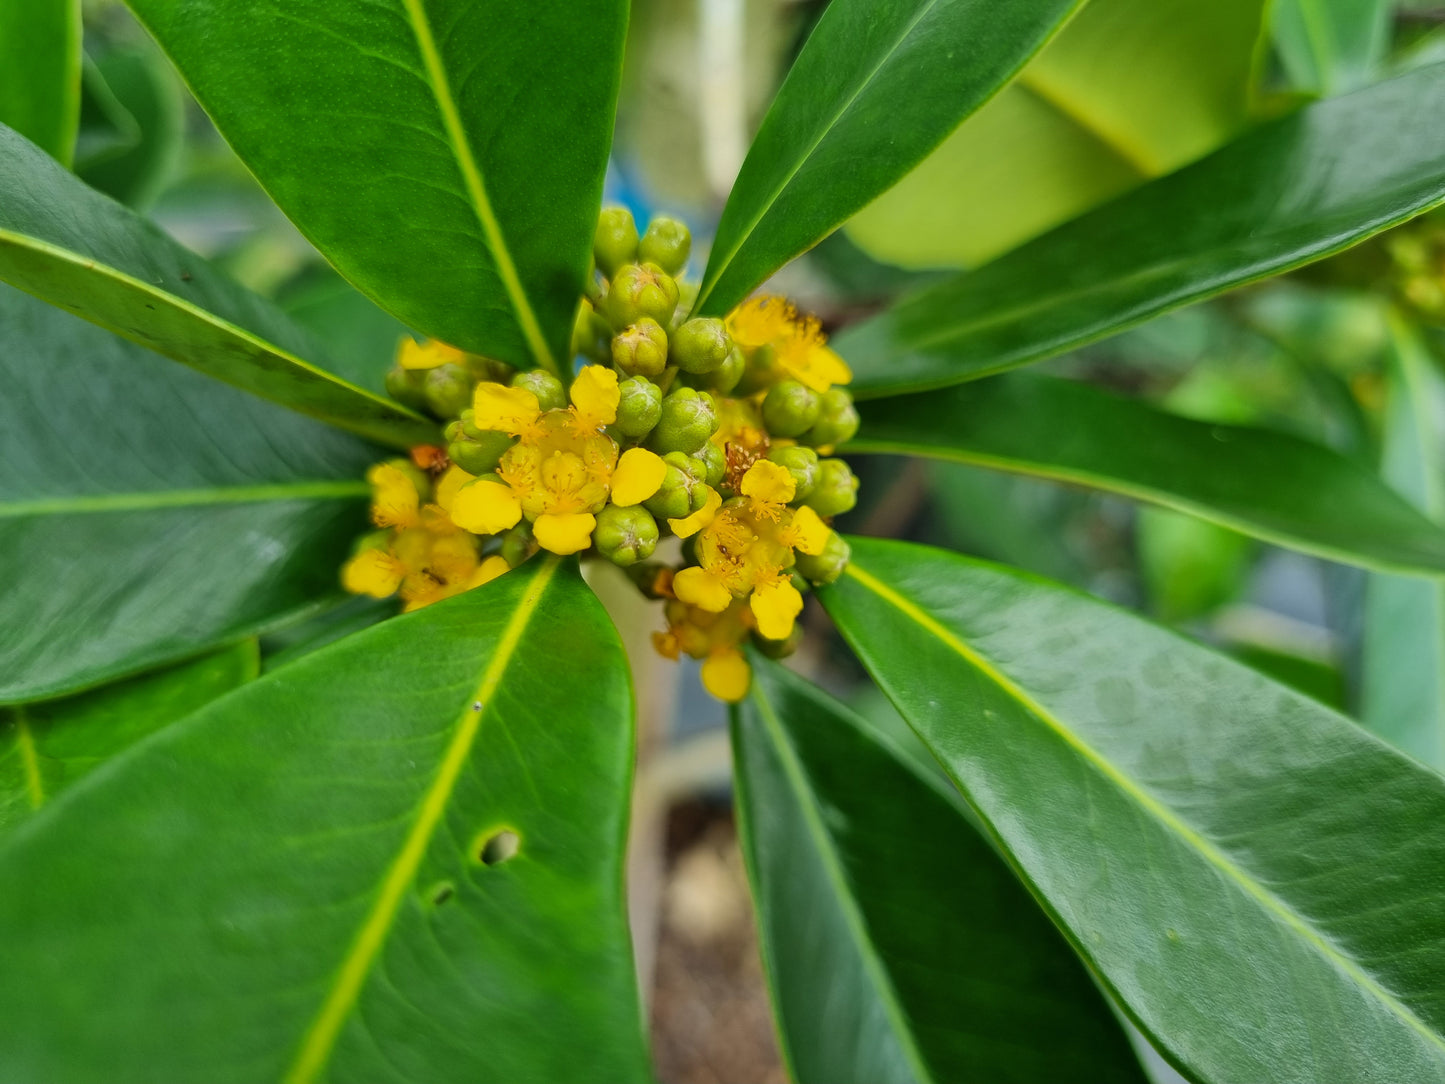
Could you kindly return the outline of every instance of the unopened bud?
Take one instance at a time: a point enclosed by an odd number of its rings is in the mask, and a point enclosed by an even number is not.
[[[817,585],[831,584],[839,578],[849,562],[851,555],[850,547],[840,534],[835,531],[829,534],[827,542],[822,553],[817,555],[796,554],[795,571],[811,583]]]
[[[695,453],[717,430],[719,422],[714,401],[707,393],[684,387],[674,391],[663,399],[660,420],[649,436],[647,446],[660,454],[671,452]]]
[[[607,505],[597,515],[597,521],[593,536],[593,541],[599,553],[621,567],[631,566],[650,557],[655,550],[659,537],[659,529],[652,515],[638,506],[622,507]]]
[[[476,430],[469,432],[464,424],[458,420],[448,427],[447,454],[454,463],[469,474],[482,475],[496,470],[504,454],[513,445],[513,438],[508,434],[496,431]]]
[[[673,452],[662,457],[667,470],[662,484],[655,495],[644,502],[644,507],[658,518],[681,519],[701,509],[706,501],[708,489],[699,471],[700,464],[683,453]]]
[[[535,369],[516,373],[509,382],[513,388],[525,388],[536,396],[541,410],[563,409],[568,405],[567,393],[561,381],[555,376],[543,370]]]
[[[764,424],[772,436],[796,437],[810,429],[818,419],[821,407],[820,395],[800,382],[795,380],[787,380],[774,385],[767,393],[762,408]]]
[[[646,316],[617,334],[611,341],[611,355],[614,366],[624,375],[631,376],[659,377],[667,366],[669,347],[667,334],[657,321]]]
[[[593,252],[597,266],[605,276],[611,278],[619,268],[636,260],[639,240],[638,233],[632,214],[626,208],[614,206],[602,209],[594,237]]]
[[[427,409],[438,418],[456,418],[471,405],[472,395],[476,381],[464,366],[452,363],[446,363],[425,371],[424,391]]]
[[[700,465],[705,482],[715,488],[721,483],[726,474],[726,454],[721,446],[710,440],[704,444],[702,448],[690,457]]]
[[[612,280],[604,303],[605,313],[614,328],[620,330],[638,322],[645,317],[664,325],[670,322],[678,300],[679,292],[676,282],[658,266],[650,263],[641,265],[630,264],[623,266]]]
[[[800,438],[803,442],[815,447],[831,447],[845,442],[853,437],[859,428],[860,420],[851,395],[845,388],[834,387],[820,395],[820,408],[818,417],[811,428]]]
[[[686,320],[674,333],[672,341],[671,360],[683,371],[694,374],[703,374],[715,371],[727,361],[732,349],[732,342],[722,320],[703,317]]]
[[[788,470],[795,483],[795,500],[803,500],[811,493],[819,478],[819,457],[813,449],[796,445],[772,447],[768,453],[766,458]]]
[[[661,416],[663,399],[661,389],[644,377],[632,377],[619,382],[619,402],[615,427],[623,436],[635,439],[644,437],[653,430]]]
[[[690,255],[691,237],[689,229],[683,222],[668,216],[653,216],[637,248],[638,261],[655,263],[669,274],[674,276],[680,273],[685,266]]]
[[[518,567],[536,551],[537,547],[530,522],[523,518],[518,524],[503,534],[499,553],[512,568]]]
[[[397,364],[387,371],[384,382],[387,393],[395,400],[405,406],[419,411],[428,409],[425,391],[425,383],[428,370],[420,369],[407,369]]]
[[[809,496],[804,500],[805,504],[813,508],[820,516],[829,517],[849,511],[855,506],[858,482],[845,460],[830,458],[820,460],[818,480]]]

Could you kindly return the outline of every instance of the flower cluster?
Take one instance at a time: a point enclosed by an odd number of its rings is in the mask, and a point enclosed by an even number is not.
[[[848,547],[828,523],[856,502],[857,479],[833,450],[858,429],[846,364],[828,346],[819,324],[779,297],[753,298],[722,319],[687,315],[697,288],[678,279],[690,253],[690,236],[681,222],[656,217],[641,238],[628,211],[604,210],[594,244],[596,270],[580,308],[572,345],[583,363],[569,385],[542,371],[515,372],[441,343],[404,340],[386,384],[394,398],[446,420],[445,445],[413,449],[413,462],[394,461],[372,468],[373,517],[380,531],[366,537],[342,575],[348,590],[383,597],[398,591],[411,609],[489,581],[540,548],[558,554],[595,555],[627,569],[645,593],[665,600],[667,627],[653,638],[662,655],[700,658],[704,685],[720,699],[736,701],[747,693],[751,675],[742,648],[749,640],[774,657],[792,651],[804,590],[837,579],[849,559]],[[653,561],[668,537],[672,559]]]

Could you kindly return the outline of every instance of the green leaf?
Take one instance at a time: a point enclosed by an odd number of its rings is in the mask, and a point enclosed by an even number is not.
[[[1151,611],[1161,621],[1174,624],[1200,617],[1235,599],[1243,591],[1256,548],[1249,537],[1196,517],[1157,508],[1143,508],[1136,517],[1135,532],[1141,575],[1146,585]]]
[[[1199,158],[1236,135],[1248,120],[1266,0],[1092,0],[1035,58],[1012,83],[952,135],[899,184],[860,213],[846,226],[848,235],[874,257],[907,268],[977,266],[1128,189]]]
[[[435,438],[435,426],[387,399],[351,385],[305,359],[325,359],[320,346],[272,304],[242,288],[132,212],[89,188],[17,134],[0,126],[0,279],[169,357],[250,392],[357,433],[401,447]]]
[[[80,0],[0,0],[0,124],[17,130],[63,164],[70,165],[79,123],[82,33]]]
[[[310,612],[339,592],[338,573],[354,537],[366,527],[364,471],[381,453],[361,441],[188,371],[17,291],[0,286],[0,464],[0,565],[6,580],[0,595],[0,704],[60,695],[207,651]]]
[[[1327,95],[1352,90],[1370,81],[1382,67],[1390,46],[1392,5],[1388,0],[1273,0],[1273,39],[1288,77],[1297,89]]]
[[[247,640],[225,650],[154,674],[149,674],[72,697],[0,710],[0,834],[52,804],[57,795],[99,766],[141,740],[258,675],[259,659],[256,640]]]
[[[628,670],[618,635],[570,562],[536,561],[473,592],[368,630],[251,683],[118,757],[0,847],[0,878],[26,891],[0,893],[0,1013],[6,1021],[0,1077],[8,1080],[403,1081],[633,1081],[648,1077],[621,883],[633,745]]]
[[[85,101],[98,111],[101,94],[109,95],[128,121],[130,139],[120,145],[104,147],[86,159],[77,154],[76,173],[90,186],[135,209],[145,209],[154,202],[174,170],[181,151],[184,132],[184,101],[182,88],[166,62],[152,47],[119,51],[100,57],[88,75],[92,84],[101,83]],[[84,107],[81,122],[86,120]]]
[[[724,208],[695,308],[703,313],[724,314],[778,268],[816,243],[903,176],[965,118],[997,92],[1080,5],[1081,0],[1016,0],[1003,9],[985,0],[909,0],[881,5],[869,0],[834,0],[825,10],[770,107]]]
[[[1328,709],[1218,654],[1079,593],[1002,568],[910,544],[856,539],[849,573],[819,596],[860,658],[945,767],[1062,930],[1155,1045],[1194,1080],[1445,1081],[1445,909],[1439,873],[1445,866],[1445,781]]]
[[[385,0],[360,6],[348,0],[316,0],[301,11],[281,0],[238,6],[230,0],[127,0],[173,59],[206,111],[281,208],[346,278],[409,325],[446,342],[518,365],[566,370],[573,320],[589,263],[617,99],[628,7],[625,0],[533,5],[479,4],[464,0]]]
[[[1089,486],[1185,512],[1253,536],[1332,559],[1369,568],[1438,573],[1445,570],[1445,529],[1427,520],[1364,467],[1324,447],[1270,430],[1194,421],[1082,383],[1032,374],[1012,374],[952,389],[867,403],[861,408],[862,426],[849,451],[927,456]]]
[[[398,345],[409,329],[333,272],[328,269],[308,271],[282,288],[277,299],[282,308],[297,322],[327,344],[335,360],[336,372],[360,386],[383,394],[385,373],[395,364]]]
[[[1145,1079],[1123,1033],[1085,970],[1006,866],[966,821],[956,795],[912,766],[833,700],[775,664],[755,657],[752,694],[732,715],[740,823],[776,1012],[793,1079],[803,1082],[1045,1081],[1049,1080],[1140,1081]]]
[[[1368,728],[1432,766],[1445,772],[1445,586],[1395,576],[1373,575],[1366,589],[1361,686],[1361,719]],[[1445,385],[1418,334],[1397,316],[1391,320],[1392,347],[1382,469],[1385,479],[1433,520],[1445,518],[1445,479],[1441,442],[1445,429]]]
[[[1445,109],[1445,64],[1437,64],[1343,97],[1319,103],[1249,133],[1202,161],[1163,178],[1046,235],[980,269],[950,278],[837,337],[834,346],[853,365],[860,398],[945,386],[1035,361],[1138,324],[1152,315],[1330,255],[1445,201],[1445,147],[1438,138],[1438,118]]]

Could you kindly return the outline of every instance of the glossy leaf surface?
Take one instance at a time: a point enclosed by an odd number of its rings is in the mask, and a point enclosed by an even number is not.
[[[0,832],[5,832],[51,804],[58,795],[94,769],[157,730],[181,718],[258,675],[259,659],[256,641],[248,640],[215,654],[72,697],[31,705],[0,709]]]
[[[0,279],[182,363],[255,394],[358,433],[399,446],[434,438],[435,426],[382,397],[353,386],[313,363],[325,355],[319,344],[270,303],[240,287],[137,215],[88,187],[15,133],[0,127]]]
[[[1445,64],[1436,64],[1340,98],[1322,102],[1253,131],[1192,166],[1138,189],[977,270],[950,278],[837,337],[833,345],[853,366],[860,398],[955,384],[1047,357],[1139,323],[1152,315],[1339,251],[1445,200],[1445,150],[1438,137],[1438,117],[1445,108]]]
[[[1300,89],[1326,95],[1352,90],[1368,82],[1381,66],[1389,50],[1393,4],[1386,0],[1274,0],[1272,16],[1275,44],[1288,77]]]
[[[1081,594],[1004,568],[905,543],[855,539],[851,569],[821,598],[865,665],[944,765],[1055,920],[1153,1042],[1193,1078],[1214,1081],[1445,1081],[1445,883],[1445,781],[1320,704],[1209,650]]]
[[[1367,727],[1438,770],[1445,771],[1445,586],[1397,576],[1375,575],[1366,588],[1360,717]],[[1392,323],[1392,347],[1382,469],[1385,479],[1424,513],[1439,522],[1445,515],[1445,467],[1441,444],[1445,429],[1445,384],[1417,332],[1396,318]]]
[[[622,647],[605,614],[571,565],[539,560],[483,588],[371,629],[251,683],[114,760],[0,847],[4,881],[27,887],[0,897],[0,957],[5,973],[0,1078],[84,1081],[148,1080],[629,1081],[648,1077],[622,895],[622,858],[633,747],[629,679]],[[515,850],[492,842],[503,831],[514,834]]]
[[[1085,485],[1191,513],[1244,533],[1351,564],[1436,573],[1445,572],[1445,529],[1427,519],[1364,467],[1328,449],[1270,430],[1195,421],[1078,382],[1020,373],[934,392],[871,402],[862,406],[863,425],[848,450],[929,456]]]
[[[1091,0],[1003,91],[963,124],[907,177],[850,221],[846,233],[875,258],[908,268],[976,266],[1152,177],[1160,176],[1202,156],[1235,136],[1247,124],[1266,4],[1260,0]]]
[[[521,366],[540,365],[559,370],[567,361],[572,323],[588,265],[613,125],[627,15],[626,0],[518,5],[451,0],[313,1],[302,9],[284,0],[237,5],[227,0],[129,0],[129,5],[172,58],[217,126],[283,210],[348,279],[409,325],[443,341]]]
[[[1079,5],[1080,0],[1018,0],[1003,7],[983,0],[910,0],[882,5],[868,0],[835,0],[825,11],[781,87],[748,154],[720,220],[696,306],[703,313],[724,314],[783,264],[813,245],[909,171],[956,126],[1004,85]]]
[[[383,454],[368,444],[208,379],[7,287],[0,287],[0,380],[0,464],[0,565],[6,580],[0,595],[0,704],[54,696],[198,654],[305,613],[338,591],[338,570],[355,536],[365,528],[366,468]]]
[[[793,1078],[801,1082],[970,1081],[991,1082],[1055,1080],[1138,1081],[1145,1079],[1122,1031],[1087,972],[1011,872],[964,818],[957,795],[915,767],[822,692],[777,665],[755,657],[753,690],[733,714],[732,733],[742,832],[774,1002]]]
[[[17,130],[62,163],[70,164],[79,122],[82,32],[80,0],[0,0],[0,124]]]

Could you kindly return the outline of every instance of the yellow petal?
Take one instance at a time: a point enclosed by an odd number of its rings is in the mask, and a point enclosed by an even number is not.
[[[741,482],[741,491],[744,496],[764,502],[785,504],[793,499],[796,489],[796,483],[790,472],[782,466],[769,460],[758,460],[744,475]]]
[[[688,538],[709,525],[715,517],[722,503],[722,497],[716,490],[709,488],[704,506],[696,512],[684,518],[669,519],[668,524],[674,534],[681,538]]]
[[[535,422],[540,411],[540,405],[535,395],[527,388],[515,388],[492,382],[481,382],[475,389],[473,399],[474,425],[479,429],[500,431],[513,435],[519,435]]]
[[[705,689],[712,695],[720,700],[730,703],[741,701],[747,694],[750,684],[750,666],[739,651],[732,649],[710,655],[702,664],[700,676]]]
[[[403,338],[398,345],[397,359],[402,368],[410,370],[423,370],[433,368],[449,362],[462,363],[466,357],[464,352],[436,340],[427,340],[419,344],[408,336]]]
[[[616,505],[625,507],[638,504],[656,494],[666,476],[667,465],[659,455],[642,448],[633,448],[623,452],[611,477],[611,501]]]
[[[452,464],[435,485],[435,503],[445,511],[449,512],[456,494],[460,488],[475,477],[457,466]]]
[[[795,619],[804,606],[802,596],[787,579],[778,579],[771,583],[756,587],[750,599],[750,607],[757,620],[759,633],[768,640],[785,640],[792,632]]]
[[[533,526],[535,538],[539,545],[550,552],[561,555],[569,555],[587,548],[591,540],[591,535],[596,525],[596,517],[589,513],[571,513],[567,514],[545,514],[538,517]]]
[[[493,555],[484,559],[473,574],[467,585],[469,589],[477,587],[492,581],[510,570],[510,566],[506,560],[499,555]]]
[[[746,348],[753,348],[767,344],[787,334],[791,329],[795,315],[793,307],[782,298],[765,296],[746,301],[729,315],[726,322],[730,337],[739,345]]]
[[[810,368],[831,385],[845,385],[851,382],[853,375],[848,365],[835,351],[825,346],[816,347],[810,359]]]
[[[353,557],[343,568],[342,581],[344,587],[348,592],[382,598],[392,595],[400,586],[405,570],[401,561],[384,550],[376,549],[367,549]]]
[[[459,527],[477,534],[497,534],[516,525],[522,514],[521,505],[515,493],[507,485],[489,480],[477,480],[460,488],[453,499],[450,511],[451,518]]]
[[[794,511],[790,528],[790,544],[804,554],[815,556],[821,554],[826,547],[831,530],[811,507],[804,505]]]
[[[615,422],[620,398],[617,373],[610,368],[599,365],[588,365],[579,372],[571,387],[570,397],[579,417],[592,425],[600,427]]]
[[[712,613],[722,613],[732,601],[731,594],[723,583],[701,567],[693,566],[681,570],[674,576],[672,586],[674,594],[681,601]]]
[[[378,527],[412,527],[418,522],[420,496],[411,478],[404,472],[388,463],[380,463],[369,469],[367,479],[372,487],[372,520]]]

